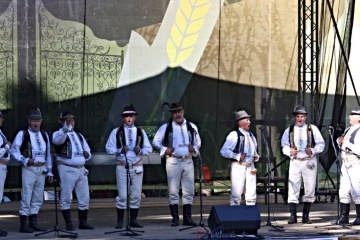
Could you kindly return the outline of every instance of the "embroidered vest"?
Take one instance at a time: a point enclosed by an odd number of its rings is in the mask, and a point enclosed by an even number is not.
[[[24,129],[26,130],[23,130],[23,141],[21,146],[20,147],[20,151],[22,155],[26,158],[32,158],[32,147],[31,143],[30,136],[28,129]],[[49,150],[48,147],[48,139],[46,135],[45,131],[41,130],[40,129],[41,135],[46,144],[46,152],[45,159],[47,155]]]
[[[119,127],[116,133],[116,144],[118,149],[127,144],[126,143],[126,142],[124,130],[124,126],[120,126],[122,127]],[[136,146],[140,146],[140,148],[143,148],[143,143],[144,141],[141,129],[137,127],[137,133],[136,142]]]
[[[55,145],[54,143],[54,148],[57,155],[60,156],[65,157],[71,159],[72,157],[72,149],[71,142],[68,136],[67,137],[64,143],[59,145]],[[84,151],[84,145],[82,136],[80,133],[73,131],[75,132],[77,136],[80,141],[81,145]]]

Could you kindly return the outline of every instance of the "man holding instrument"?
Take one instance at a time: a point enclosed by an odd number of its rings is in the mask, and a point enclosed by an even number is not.
[[[139,228],[144,228],[137,221],[138,212],[140,207],[141,199],[143,175],[143,165],[141,156],[151,155],[152,151],[152,147],[147,136],[146,132],[142,129],[135,127],[135,122],[137,113],[133,105],[125,106],[121,115],[124,123],[123,125],[112,130],[105,147],[108,154],[112,154],[116,155],[116,173],[118,196],[116,197],[117,217],[116,229],[121,229],[123,225],[124,212],[127,207],[127,198],[129,194],[130,214],[130,227]],[[129,193],[127,192],[127,186],[129,189]],[[127,170],[130,172],[128,177]]]

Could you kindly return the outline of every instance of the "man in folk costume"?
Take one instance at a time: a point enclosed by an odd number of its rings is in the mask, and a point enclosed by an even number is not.
[[[241,197],[245,188],[246,190],[245,197],[246,205],[255,205],[257,196],[256,191],[256,169],[253,163],[259,160],[259,156],[257,153],[257,142],[253,134],[249,131],[251,122],[250,121],[250,116],[245,111],[241,110],[242,111],[235,112],[238,129],[229,133],[223,146],[219,152],[222,156],[231,160],[231,186],[230,205],[240,205],[241,201]]]
[[[51,155],[50,150],[50,143],[48,135],[45,131],[41,130],[42,116],[39,109],[31,109],[28,115],[28,128],[18,132],[15,138],[10,151],[11,156],[22,165],[22,186],[19,216],[20,214],[20,232],[25,233],[31,233],[35,231],[46,231],[46,229],[42,228],[37,225],[37,215],[43,203],[44,186],[46,177],[47,177],[50,184],[53,180]],[[29,220],[29,224],[27,227],[27,218]]]
[[[127,207],[127,199],[128,195],[127,190],[127,183],[129,188],[130,220],[130,227],[139,228],[143,228],[143,226],[137,222],[137,217],[141,202],[142,185],[143,177],[143,167],[142,156],[146,156],[152,154],[152,147],[145,131],[135,126],[135,122],[137,113],[134,107],[131,105],[126,107],[125,106],[121,115],[123,120],[123,125],[112,130],[106,144],[106,149],[107,153],[116,155],[116,173],[118,196],[116,197],[117,221],[115,228],[119,229],[123,227],[124,212]],[[127,167],[129,171],[129,177],[127,174]],[[129,166],[125,166],[127,162]]]
[[[359,133],[360,125],[360,106],[355,106],[352,110],[349,117],[349,122],[351,126],[344,131],[344,134],[337,139],[337,142],[341,151],[342,158],[342,162],[340,184],[339,194],[340,204],[340,219],[338,219],[338,223],[342,225],[349,223],[349,215],[351,199],[352,198],[356,205],[356,218],[352,225],[360,225],[360,155],[360,131]]]
[[[317,177],[317,166],[318,164],[317,155],[323,151],[325,146],[324,140],[318,128],[314,125],[310,124],[306,124],[307,113],[304,107],[299,105],[295,107],[293,113],[295,124],[286,129],[282,136],[281,141],[282,150],[283,154],[290,157],[289,176],[288,202],[290,207],[290,218],[288,222],[290,224],[297,223],[297,205],[299,202],[299,197],[302,179],[304,184],[303,209],[302,223],[310,224],[312,223],[309,218],[309,214],[311,205],[315,200],[315,192]]]
[[[52,134],[52,142],[54,145],[55,151],[57,155],[56,159],[57,161],[57,167],[60,179],[61,194],[60,195],[60,207],[66,226],[66,230],[70,231],[74,231],[75,229],[72,223],[70,209],[72,201],[71,197],[74,190],[78,201],[78,209],[79,229],[95,229],[87,223],[87,219],[90,199],[88,179],[88,171],[84,165],[91,157],[91,151],[89,146],[83,135],[75,131],[75,117],[70,112],[66,111],[60,114],[59,122],[62,128]]]
[[[171,226],[179,226],[179,213],[178,208],[180,200],[179,192],[181,184],[182,190],[183,216],[183,225],[188,226],[198,226],[191,218],[191,210],[195,188],[195,180],[193,158],[199,154],[199,150],[201,146],[201,140],[196,125],[188,121],[184,117],[184,107],[179,103],[172,103],[169,111],[172,116],[168,123],[163,124],[158,130],[153,139],[153,144],[160,152],[160,156],[166,158],[166,167],[169,196],[169,202],[172,219]]]
[[[0,203],[3,199],[4,187],[7,174],[7,164],[10,159],[10,154],[11,142],[9,142],[1,130],[0,131]],[[4,119],[4,115],[0,110],[0,127],[2,127]],[[4,237],[7,236],[7,232],[0,229],[0,237]]]

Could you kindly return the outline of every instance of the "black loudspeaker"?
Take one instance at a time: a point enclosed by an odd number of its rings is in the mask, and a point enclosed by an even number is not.
[[[256,205],[246,206],[248,205],[238,205],[236,206],[213,206],[210,213],[208,220],[208,225],[212,232],[223,232],[241,234],[257,234],[257,230],[260,228],[260,224],[261,220],[259,207]]]

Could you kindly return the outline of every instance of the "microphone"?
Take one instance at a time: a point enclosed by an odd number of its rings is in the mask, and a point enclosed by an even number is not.
[[[329,129],[333,129],[333,126],[325,126]]]

